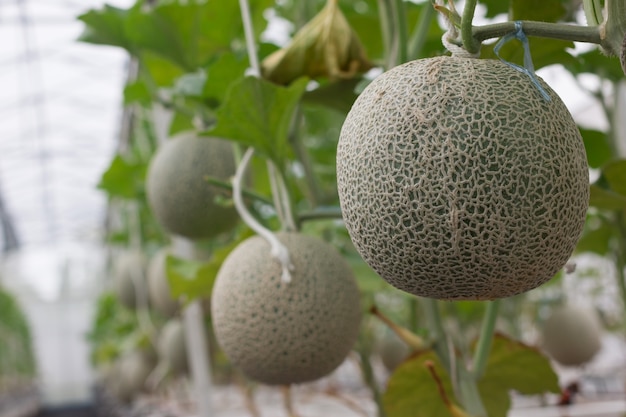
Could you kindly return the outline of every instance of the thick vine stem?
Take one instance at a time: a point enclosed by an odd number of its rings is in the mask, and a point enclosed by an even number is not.
[[[530,36],[556,39],[599,44],[603,44],[600,27],[596,26],[591,27],[554,23],[531,21],[521,21],[525,35]],[[472,27],[472,35],[474,39],[480,42],[488,39],[501,37],[516,30],[514,21]]]
[[[607,14],[606,15],[606,20],[600,25],[602,38],[602,47],[609,53],[618,57],[621,55],[626,33],[626,2],[623,0],[606,0],[605,5]]]
[[[474,37],[472,31],[472,23],[477,3],[477,0],[467,0],[465,4],[462,16],[461,25],[461,35],[463,42],[463,46],[469,53],[473,54],[478,53],[480,47],[480,43]]]
[[[273,232],[266,228],[253,217],[247,209],[244,203],[242,192],[242,184],[247,168],[254,153],[254,148],[250,147],[245,152],[233,178],[233,200],[237,211],[244,222],[253,230],[267,241],[271,247],[270,252],[272,256],[280,262],[282,269],[282,273],[281,280],[288,284],[291,280],[291,272],[295,269],[291,262],[288,249],[281,243]]]

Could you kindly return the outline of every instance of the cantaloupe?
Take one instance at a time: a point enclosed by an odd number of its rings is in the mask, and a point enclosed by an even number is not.
[[[180,308],[180,302],[172,296],[171,290],[166,272],[166,258],[169,253],[169,248],[163,248],[154,254],[150,261],[147,272],[148,280],[148,290],[150,298],[150,306],[167,317],[173,317]]]
[[[130,251],[115,256],[113,269],[114,291],[120,303],[131,310],[137,307],[138,296],[137,298],[138,291],[147,297],[146,268],[146,260],[141,251]]]
[[[145,384],[147,379],[154,367],[154,361],[153,357],[145,352],[138,350],[134,350],[126,353],[116,360],[112,373],[109,375],[107,388],[112,395],[120,401],[125,402],[129,402],[138,394],[145,389]]]
[[[178,319],[170,319],[163,327],[160,331],[157,344],[159,358],[167,364],[170,372],[175,375],[187,373],[188,369],[188,361],[184,329],[183,323]]]
[[[191,239],[207,239],[229,230],[237,223],[238,217],[234,207],[225,206],[215,201],[218,194],[217,188],[206,181],[206,177],[211,177],[226,181],[236,172],[231,143],[221,139],[208,137],[200,137],[187,133],[169,139],[159,147],[149,166],[146,181],[146,191],[150,207],[156,219],[169,233]]]
[[[376,78],[356,100],[342,127],[337,152],[337,180],[343,218],[356,248],[366,262],[383,278],[397,288],[419,296],[451,300],[488,300],[512,296],[535,288],[552,278],[567,262],[582,232],[589,198],[589,181],[585,150],[579,131],[568,110],[554,91],[543,80],[538,81],[551,98],[547,102],[529,76],[498,61],[451,57],[438,57],[409,62],[394,68]]]
[[[257,235],[244,241],[231,252],[220,268],[213,289],[211,303],[213,324],[217,340],[232,363],[252,379],[269,385],[286,385],[311,381],[327,375],[343,362],[357,338],[361,319],[360,295],[352,271],[347,263],[334,247],[315,237],[297,233],[278,233],[277,238],[288,248],[294,268],[291,283],[281,281],[282,265],[270,255],[270,245]]]
[[[598,316],[594,310],[570,305],[565,305],[554,310],[543,325],[541,333],[542,346],[549,355],[560,364],[567,366],[575,366],[582,365],[592,360],[601,348],[601,334],[602,328]]]
[[[377,342],[377,351],[384,366],[388,372],[392,372],[403,362],[409,357],[411,351],[408,345],[393,331],[386,331]]]

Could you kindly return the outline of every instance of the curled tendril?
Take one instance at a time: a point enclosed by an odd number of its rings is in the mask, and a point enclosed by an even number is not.
[[[262,225],[253,217],[247,209],[243,201],[242,192],[242,183],[248,166],[255,150],[251,147],[246,150],[242,158],[232,182],[233,188],[233,200],[236,208],[243,221],[253,230],[267,241],[271,246],[270,255],[280,262],[282,269],[281,281],[285,283],[291,282],[291,273],[295,269],[291,261],[288,249],[281,243],[273,232]]]
[[[496,55],[502,62],[518,71],[527,75],[546,101],[552,101],[549,95],[539,82],[535,72],[530,51],[528,39],[523,30],[521,21],[515,21],[515,30],[512,32],[504,36],[499,40],[494,48],[494,52]],[[523,67],[505,60],[498,54],[502,46],[514,38],[519,40],[522,44],[524,49],[524,55],[523,59],[524,65]]]

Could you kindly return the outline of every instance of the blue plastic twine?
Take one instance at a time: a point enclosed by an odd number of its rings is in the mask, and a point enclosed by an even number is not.
[[[527,75],[546,101],[552,101],[546,90],[541,85],[535,74],[535,72],[530,51],[528,39],[523,30],[521,21],[515,21],[515,31],[504,36],[499,40],[494,48],[494,52],[501,61],[514,69]],[[499,51],[504,44],[514,38],[519,40],[522,44],[524,49],[524,55],[523,59],[524,65],[523,67],[505,60],[499,55]]]

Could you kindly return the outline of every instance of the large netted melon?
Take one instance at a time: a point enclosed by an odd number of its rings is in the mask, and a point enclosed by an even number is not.
[[[129,402],[137,395],[146,388],[146,382],[155,365],[153,357],[145,352],[137,350],[133,350],[122,355],[115,363],[113,369],[108,377],[107,388],[112,395],[119,400],[125,402]]]
[[[216,201],[218,190],[207,182],[207,176],[226,181],[234,174],[236,169],[233,157],[232,146],[229,142],[218,138],[200,137],[190,134],[184,134],[168,140],[160,146],[149,166],[146,182],[146,190],[151,209],[158,222],[170,233],[191,239],[204,239],[212,237],[229,230],[237,223],[238,215],[233,207],[223,205]]]
[[[162,248],[152,257],[148,266],[147,277],[148,275],[148,288],[150,299],[150,305],[156,310],[168,317],[173,317],[180,308],[180,302],[172,296],[171,290],[167,276],[166,269],[166,259],[169,252],[169,248]]]
[[[575,366],[582,365],[590,361],[601,348],[601,325],[596,312],[591,309],[578,307],[570,305],[565,305],[554,310],[544,324],[541,330],[542,346],[551,357],[559,363],[566,366]]]
[[[279,233],[278,238],[289,250],[294,269],[290,283],[281,281],[282,265],[271,256],[269,243],[257,235],[243,242],[232,251],[221,266],[213,289],[211,302],[213,323],[217,340],[230,360],[249,377],[265,384],[284,385],[311,381],[325,376],[342,363],[357,339],[361,316],[360,297],[353,274],[348,264],[333,247],[317,238],[295,233]]]
[[[552,278],[567,262],[581,234],[589,199],[589,182],[585,151],[580,133],[568,110],[554,91],[543,80],[538,81],[551,98],[546,101],[529,76],[498,61],[450,57],[438,57],[410,62],[392,69],[375,79],[356,100],[342,127],[337,153],[337,173],[339,197],[345,223],[355,246],[366,262],[383,278],[397,288],[416,295],[439,299],[496,299],[529,291]]]

